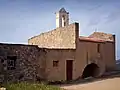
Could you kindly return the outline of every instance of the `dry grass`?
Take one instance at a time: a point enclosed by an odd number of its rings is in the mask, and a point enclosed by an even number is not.
[[[24,83],[11,84],[7,84],[3,86],[8,90],[64,90],[60,88],[55,86],[43,84],[39,84],[29,83],[24,82]]]

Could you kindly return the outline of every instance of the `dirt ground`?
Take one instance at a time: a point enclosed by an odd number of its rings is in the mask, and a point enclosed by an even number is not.
[[[120,77],[116,77],[114,78],[113,78],[102,80],[89,83],[82,84],[70,85],[64,85],[60,87],[63,88],[67,90],[120,90]]]

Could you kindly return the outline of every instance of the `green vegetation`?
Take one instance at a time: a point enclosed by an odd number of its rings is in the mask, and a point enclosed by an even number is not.
[[[4,87],[8,90],[62,90],[60,88],[55,86],[42,84],[38,84],[28,83],[24,82],[24,83],[10,84],[4,85]]]

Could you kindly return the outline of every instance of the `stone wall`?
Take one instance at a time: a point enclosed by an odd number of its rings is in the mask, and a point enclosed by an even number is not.
[[[39,47],[52,48],[70,48],[75,49],[76,47],[76,35],[78,34],[78,30],[76,30],[76,28],[78,25],[78,23],[73,23],[75,24],[71,24],[68,26],[57,28],[51,31],[44,33],[41,34],[37,36],[33,37],[28,40],[28,44],[33,45],[38,45]]]
[[[45,79],[45,72],[44,74],[45,68],[45,53],[46,55],[45,49],[38,48],[37,46],[27,45],[10,44],[0,44],[0,82],[8,82],[9,80],[9,82],[13,81],[11,82],[22,81],[35,81],[41,79]],[[15,67],[13,70],[9,70],[7,69],[8,65],[8,59],[7,57],[10,56],[16,56]]]
[[[114,40],[114,36],[111,34],[106,33],[102,32],[95,32],[88,37],[90,37],[99,39],[107,41],[113,41]]]

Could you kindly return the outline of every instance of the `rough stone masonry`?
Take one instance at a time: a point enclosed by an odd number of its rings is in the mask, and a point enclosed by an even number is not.
[[[41,48],[39,48],[36,46],[28,45],[12,44],[0,44],[0,82],[8,82],[25,81],[35,81],[43,78],[44,80],[45,73],[44,75],[45,69],[45,53],[46,55],[45,49]]]

